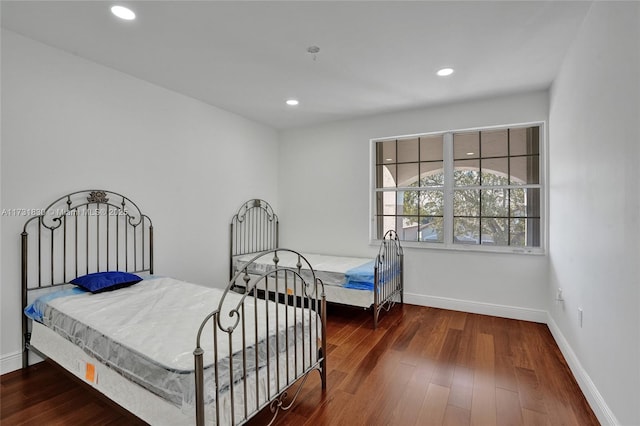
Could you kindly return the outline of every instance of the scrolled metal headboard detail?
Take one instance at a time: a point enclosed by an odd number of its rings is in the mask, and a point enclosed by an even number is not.
[[[107,198],[106,193],[105,191],[91,191],[89,197],[87,197],[87,201],[93,203],[107,203],[109,199]]]
[[[234,276],[233,257],[246,254],[259,253],[268,250],[274,249],[279,247],[279,222],[278,217],[271,206],[267,201],[260,199],[251,199],[242,205],[232,219],[230,226],[230,277]]]
[[[153,273],[153,227],[151,219],[128,197],[112,191],[92,189],[73,192],[56,199],[45,208],[35,210],[39,214],[31,217],[25,222],[21,236],[21,276],[23,309],[28,305],[28,292],[63,285],[81,275],[112,270]],[[23,354],[23,366],[27,365],[27,351],[29,339],[27,318],[23,315],[23,335],[25,339],[25,350]]]

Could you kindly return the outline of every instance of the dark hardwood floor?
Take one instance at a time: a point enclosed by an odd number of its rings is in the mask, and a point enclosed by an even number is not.
[[[404,305],[383,316],[379,328],[373,331],[370,313],[358,309],[330,306],[328,319],[328,383],[326,393],[321,393],[319,375],[315,373],[308,379],[291,411],[279,413],[276,425],[593,425],[599,424],[579,388],[546,325],[432,308]],[[50,363],[41,363],[28,369],[5,374],[1,379],[1,425],[140,425],[144,423]],[[272,413],[264,410],[248,424],[254,426],[267,424]]]

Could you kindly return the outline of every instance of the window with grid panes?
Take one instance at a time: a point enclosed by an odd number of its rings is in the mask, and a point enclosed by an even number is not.
[[[394,229],[403,241],[422,243],[437,247],[488,246],[524,251],[542,248],[541,207],[542,203],[541,160],[541,124],[533,125],[446,132],[413,136],[372,140],[375,156],[374,215],[374,237],[381,238],[387,230]]]

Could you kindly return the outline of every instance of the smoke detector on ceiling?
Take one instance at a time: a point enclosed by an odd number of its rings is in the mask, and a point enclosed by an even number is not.
[[[319,53],[320,49],[319,47],[314,45],[307,48],[307,51],[308,53],[313,55],[313,60],[315,61],[317,57],[317,53]]]

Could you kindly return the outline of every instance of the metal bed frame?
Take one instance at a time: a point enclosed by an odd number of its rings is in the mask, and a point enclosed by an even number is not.
[[[243,203],[230,222],[230,273],[232,277],[235,273],[234,260],[236,256],[253,254],[279,247],[279,222],[278,217],[268,202],[260,199],[251,199]],[[393,230],[388,230],[381,241],[374,265],[374,281],[372,310],[374,329],[378,325],[380,314],[384,311],[389,311],[396,303],[403,304],[403,275],[404,267],[403,250],[397,233]],[[338,300],[327,300],[333,303],[345,303]]]
[[[114,270],[138,273],[148,272],[153,275],[153,226],[149,217],[141,212],[138,206],[126,196],[106,190],[84,190],[71,193],[57,199],[44,209],[36,209],[37,214],[26,221],[21,234],[21,263],[22,311],[28,306],[30,293],[67,285],[70,280],[85,274]],[[22,314],[23,350],[22,361],[23,369],[28,366],[30,343],[29,319]]]
[[[216,424],[220,424],[220,374],[219,363],[241,359],[242,371],[240,375],[230,367],[227,372],[231,404],[229,416],[233,425],[244,423],[268,405],[273,415],[272,424],[280,410],[291,408],[311,371],[318,371],[321,377],[322,389],[326,390],[326,302],[323,285],[303,255],[291,250],[280,248],[261,252],[254,260],[268,255],[275,266],[260,277],[249,276],[246,269],[237,272],[225,289],[217,307],[212,305],[212,312],[204,318],[198,330],[194,353],[195,391],[196,398],[195,417],[197,426],[205,425],[205,394],[215,394],[215,416]],[[153,227],[151,220],[128,197],[107,190],[84,190],[71,193],[58,199],[26,221],[21,235],[22,273],[22,309],[27,307],[30,295],[64,286],[72,279],[85,274],[113,270],[154,274]],[[275,332],[275,347],[282,352],[273,363],[267,356],[266,367],[258,365],[256,352],[256,367],[247,367],[247,345],[258,345],[246,337],[248,328],[256,332],[265,324],[258,324],[257,315],[258,309],[264,309],[267,331],[270,324],[298,327],[289,314],[291,310],[302,319],[308,317],[308,330],[304,329],[304,319],[301,326],[302,338],[295,332],[293,337]],[[30,321],[23,313],[23,369],[28,366],[30,350],[46,358],[47,356],[31,345]],[[249,389],[248,376],[266,373],[268,384],[271,370],[275,370],[276,391],[271,393],[271,384],[267,385],[267,395],[262,395],[256,381],[255,389]],[[298,270],[278,267],[278,252],[288,251],[298,255]],[[239,280],[248,290],[239,303],[231,304],[226,297]],[[204,355],[212,358],[215,383],[208,385],[205,381]],[[212,335],[214,343],[213,353],[205,353],[200,344],[205,332]],[[228,338],[230,355],[225,357],[219,354],[218,342],[219,338]],[[279,286],[294,288],[294,297],[272,297],[279,292]],[[232,348],[232,337],[241,334],[243,348]],[[248,394],[256,397],[255,409],[249,410],[246,403]],[[312,278],[305,281],[300,272],[302,268],[312,270]],[[298,385],[291,399],[287,401],[288,389]],[[266,290],[264,299],[254,288],[258,285]],[[282,351],[279,339],[285,339],[286,351]],[[281,380],[282,370],[286,365],[286,380]],[[272,338],[266,338],[267,353]],[[288,367],[294,361],[293,373]],[[238,393],[243,399],[235,402]],[[237,404],[244,405],[242,409],[236,409]],[[301,348],[303,359],[298,359]],[[208,393],[205,386],[211,386]]]

